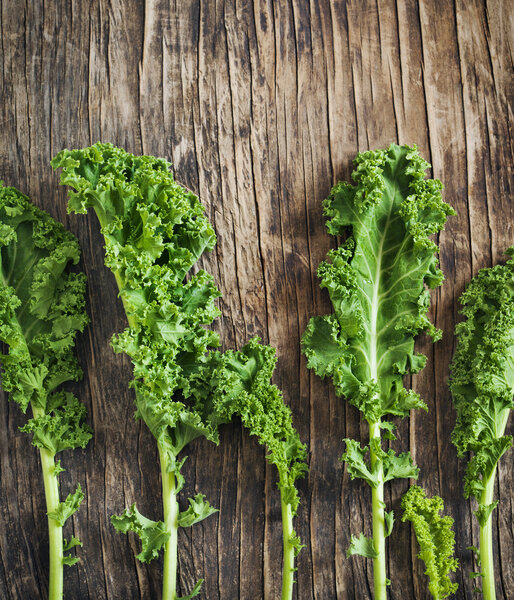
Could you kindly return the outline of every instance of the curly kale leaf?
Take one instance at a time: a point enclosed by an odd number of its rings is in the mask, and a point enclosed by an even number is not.
[[[410,409],[426,406],[417,395],[403,386],[403,375],[421,370],[425,363],[425,356],[414,353],[414,339],[417,332],[426,331],[436,339],[440,334],[428,320],[429,292],[426,286],[433,288],[439,286],[443,279],[435,253],[438,247],[429,237],[442,229],[448,215],[454,214],[453,209],[441,200],[441,181],[424,178],[428,164],[418,154],[415,147],[393,145],[389,149],[359,153],[355,161],[356,169],[353,174],[356,185],[338,183],[324,204],[328,230],[333,235],[344,235],[350,230],[350,237],[338,248],[329,252],[329,260],[321,264],[318,271],[322,287],[327,289],[334,308],[334,314],[312,318],[301,341],[309,365],[320,377],[332,377],[338,394],[346,397],[361,410],[368,421],[377,422],[386,415],[407,416]]]
[[[451,437],[460,457],[470,450],[474,454],[467,467],[464,490],[467,497],[473,496],[479,500],[484,487],[484,482],[491,477],[501,456],[512,446],[512,437],[504,435],[510,411],[514,405],[514,260],[512,257],[507,264],[481,270],[470,283],[460,299],[466,319],[455,328],[458,341],[451,367],[450,387],[457,412],[457,421]],[[514,257],[514,246],[506,252]]]
[[[204,494],[196,494],[194,498],[189,498],[189,506],[187,510],[180,513],[178,517],[178,525],[181,527],[189,527],[203,520],[218,511],[218,509],[213,508],[205,498]]]
[[[228,421],[235,416],[240,417],[244,427],[248,429],[250,434],[258,437],[260,443],[266,446],[268,451],[267,460],[278,468],[279,476],[279,485],[284,502],[291,505],[293,515],[296,514],[299,502],[298,494],[295,484],[296,480],[304,476],[307,469],[305,462],[306,450],[292,424],[292,415],[289,407],[285,404],[280,390],[270,382],[276,363],[275,348],[260,344],[258,338],[254,338],[239,351],[227,351],[218,357],[220,365],[214,374],[216,394],[215,399],[217,411]]]
[[[11,187],[0,187],[0,240],[1,274],[0,297],[0,340],[8,346],[8,352],[0,356],[3,368],[2,385],[25,413],[30,403],[34,415],[22,430],[33,433],[33,444],[54,454],[67,448],[85,447],[91,436],[90,428],[84,423],[85,407],[70,393],[56,390],[64,383],[77,380],[83,375],[72,351],[76,335],[83,330],[88,321],[84,308],[86,279],[84,274],[69,271],[68,266],[79,262],[80,250],[76,238],[46,213],[33,206],[25,195]]]
[[[345,397],[362,412],[369,425],[370,445],[362,447],[357,441],[346,440],[345,459],[351,479],[362,478],[372,487],[373,538],[352,537],[349,554],[361,554],[374,560],[374,587],[376,596],[385,597],[388,583],[385,565],[385,538],[392,532],[394,513],[385,511],[384,483],[395,478],[416,478],[418,470],[408,453],[397,455],[393,449],[384,452],[381,445],[382,429],[386,438],[393,439],[394,424],[387,421],[391,416],[406,417],[413,408],[427,408],[416,392],[404,388],[404,376],[420,371],[425,366],[426,356],[414,352],[415,336],[425,330],[435,341],[441,334],[427,318],[430,299],[429,289],[442,284],[443,275],[438,267],[437,246],[429,237],[441,230],[453,209],[441,199],[441,181],[424,178],[429,165],[418,155],[416,147],[391,145],[388,149],[364,152],[357,155],[353,175],[355,185],[341,182],[335,186],[323,204],[329,233],[346,239],[339,247],[330,251],[318,270],[322,288],[326,288],[334,309],[334,314],[312,317],[302,338],[302,345],[308,366],[320,376],[332,378],[337,395]]]
[[[470,283],[460,299],[466,320],[456,326],[458,341],[451,368],[450,387],[458,418],[451,438],[461,457],[470,450],[473,455],[468,465],[465,480],[465,497],[473,496],[479,500],[484,487],[484,482],[491,477],[501,456],[512,446],[512,438],[504,434],[510,411],[514,405],[514,257],[504,264],[482,269]],[[507,251],[510,256],[514,256],[514,246]]]
[[[409,520],[412,524],[417,539],[420,546],[419,558],[425,563],[426,569],[425,573],[430,577],[429,590],[435,600],[446,598],[457,590],[458,584],[451,581],[448,573],[455,572],[458,567],[458,562],[454,557],[455,537],[452,528],[454,520],[448,516],[441,516],[441,512],[444,508],[442,499],[437,496],[427,498],[423,489],[418,486],[411,486],[402,498],[403,521]]]
[[[99,143],[81,150],[63,150],[51,161],[54,168],[62,167],[61,182],[74,188],[69,194],[69,211],[84,213],[91,207],[96,211],[105,240],[105,264],[115,275],[130,326],[122,333],[113,337],[112,345],[117,352],[125,352],[131,357],[134,367],[134,380],[132,384],[136,391],[137,416],[143,418],[160,445],[168,453],[168,469],[178,469],[175,458],[188,442],[201,435],[217,443],[219,420],[209,400],[189,394],[190,382],[205,363],[208,349],[220,345],[217,334],[205,328],[220,314],[214,300],[220,295],[210,275],[201,270],[193,274],[189,272],[204,251],[212,249],[215,243],[215,235],[196,196],[175,182],[168,163],[164,160],[148,156],[135,156],[111,145]]]
[[[350,545],[347,550],[347,555],[348,559],[350,556],[357,555],[362,556],[366,558],[378,558],[378,553],[375,548],[373,543],[373,539],[367,537],[361,532],[358,537],[352,535]]]
[[[21,430],[33,434],[33,444],[40,448],[45,448],[53,454],[66,449],[71,449],[79,447],[84,448],[91,437],[91,431],[84,423],[86,412],[85,406],[71,393],[59,391],[48,397],[46,405],[47,412],[31,418]]]
[[[65,500],[59,503],[55,511],[51,511],[47,513],[49,517],[55,520],[62,527],[68,518],[77,511],[84,497],[80,484],[78,484],[76,491],[72,494],[70,493]]]
[[[170,533],[166,530],[165,525],[162,521],[153,521],[143,516],[137,509],[134,503],[129,510],[127,508],[121,516],[111,515],[111,521],[113,525],[118,532],[126,533],[133,530],[140,538],[142,543],[142,552],[136,556],[142,562],[147,563],[158,557],[159,552],[169,539]]]
[[[201,435],[218,444],[218,427],[222,419],[215,409],[211,389],[198,389],[198,380],[203,379],[212,362],[210,357],[219,343],[218,335],[207,328],[220,313],[214,302],[220,294],[209,275],[203,271],[190,272],[202,253],[213,248],[216,238],[197,197],[176,183],[166,161],[148,156],[135,156],[111,145],[99,143],[83,150],[63,150],[51,161],[54,168],[62,167],[61,182],[75,188],[69,194],[69,211],[85,213],[91,206],[98,217],[105,240],[105,263],[115,276],[128,320],[127,330],[111,338],[115,352],[125,352],[130,356],[134,369],[133,387],[136,393],[136,417],[144,420],[157,441],[162,469],[165,513],[177,499],[164,498],[165,493],[175,497],[185,482],[180,471],[185,459],[178,460],[177,456],[190,441]],[[178,524],[166,515],[163,523],[146,519],[133,507],[120,517],[113,517],[112,522],[120,532],[134,531],[142,538],[143,549],[138,558],[146,563],[156,557]],[[190,508],[181,515],[183,525],[191,525],[215,512],[199,493],[191,502]]]
[[[73,536],[69,542],[65,539],[63,541],[63,553],[67,552],[73,548],[78,546],[82,547],[82,542],[77,538]],[[72,566],[78,562],[79,558],[70,554],[64,554],[62,560],[64,565]]]
[[[365,458],[369,450],[368,446],[362,447],[357,441],[345,438],[346,450],[341,459],[347,463],[349,476],[353,479],[360,478],[366,480],[371,487],[377,487],[380,482],[386,482],[398,478],[412,478],[417,479],[419,472],[419,468],[414,465],[411,456],[408,452],[396,455],[394,450],[390,449],[385,453],[380,446],[379,440],[375,438],[371,440],[374,452],[381,460],[372,467],[370,461]],[[381,475],[380,480],[378,474],[378,467],[380,464]]]

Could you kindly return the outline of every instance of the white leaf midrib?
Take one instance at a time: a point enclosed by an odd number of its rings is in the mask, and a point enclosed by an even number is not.
[[[378,320],[378,313],[380,305],[380,295],[381,269],[384,244],[391,217],[392,206],[394,205],[394,197],[388,212],[387,219],[382,233],[377,255],[375,277],[373,285],[373,293],[371,301],[370,336],[370,377],[373,382],[378,383],[377,347],[378,340],[378,334],[377,330]]]

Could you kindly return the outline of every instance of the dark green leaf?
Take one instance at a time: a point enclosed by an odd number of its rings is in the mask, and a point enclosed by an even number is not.
[[[78,262],[80,251],[76,238],[46,213],[33,206],[26,197],[13,187],[0,187],[0,251],[2,278],[0,289],[0,340],[8,345],[9,353],[0,357],[3,367],[2,386],[20,406],[24,413],[31,402],[37,414],[22,430],[34,433],[34,444],[51,452],[85,445],[91,436],[89,428],[84,423],[85,409],[71,394],[60,392],[52,394],[63,383],[80,379],[82,374],[72,350],[76,335],[83,330],[88,321],[85,311],[85,277],[83,273],[70,273],[69,266]]]
[[[448,215],[454,214],[454,210],[441,200],[441,182],[424,179],[424,172],[428,165],[417,153],[416,149],[392,144],[387,150],[363,152],[357,156],[353,176],[357,186],[341,183],[334,187],[324,205],[330,233],[334,235],[352,234],[342,246],[329,252],[329,260],[320,265],[321,286],[327,289],[335,311],[333,316],[315,317],[310,323],[301,342],[309,364],[320,376],[332,376],[338,394],[345,396],[362,411],[368,421],[378,422],[385,415],[407,416],[411,408],[424,406],[416,395],[406,392],[403,386],[403,374],[419,371],[426,359],[414,352],[414,338],[417,333],[424,330],[437,338],[437,332],[426,316],[429,305],[429,296],[425,286],[436,287],[443,280],[435,253],[437,247],[429,237],[442,229]]]

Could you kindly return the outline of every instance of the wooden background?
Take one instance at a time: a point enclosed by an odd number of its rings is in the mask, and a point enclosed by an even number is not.
[[[60,150],[108,140],[132,152],[160,155],[174,162],[177,179],[199,194],[218,235],[218,247],[202,261],[223,292],[218,328],[225,347],[239,346],[256,333],[278,348],[279,362],[275,379],[292,409],[297,428],[310,450],[310,475],[302,483],[297,529],[307,546],[298,558],[298,600],[371,598],[372,572],[370,560],[344,557],[351,533],[370,530],[370,491],[363,482],[351,482],[339,459],[343,436],[367,438],[356,411],[334,396],[332,387],[307,371],[298,343],[310,316],[331,310],[326,293],[320,291],[315,270],[332,243],[325,230],[320,203],[337,179],[348,179],[356,151],[387,146],[391,142],[416,143],[445,185],[445,197],[458,211],[439,238],[446,283],[433,294],[432,318],[446,334],[435,347],[422,337],[417,347],[428,354],[428,366],[412,382],[431,409],[400,424],[397,450],[410,450],[421,469],[420,482],[431,493],[442,494],[456,527],[459,599],[472,598],[472,555],[465,547],[478,541],[471,505],[462,498],[463,461],[458,461],[449,437],[454,421],[447,381],[460,293],[479,268],[501,261],[503,250],[514,242],[512,187],[512,4],[507,0],[308,1],[304,0],[147,0],[1,0],[1,36],[0,176],[22,190],[79,236],[88,283],[91,325],[78,344],[86,379],[75,389],[87,405],[95,437],[86,450],[63,454],[62,494],[81,482],[88,497],[65,531],[82,538],[81,563],[65,572],[66,599],[118,600],[160,597],[161,564],[145,566],[135,560],[136,538],[115,534],[108,517],[136,500],[144,515],[161,518],[159,472],[155,442],[143,425],[132,420],[131,366],[126,357],[113,354],[108,342],[112,333],[124,329],[125,320],[112,275],[103,266],[102,238],[93,216],[67,217],[65,194],[48,162]],[[274,469],[265,466],[264,451],[236,425],[224,427],[219,448],[201,440],[190,445],[183,498],[202,491],[221,513],[180,533],[180,578],[182,593],[188,593],[199,576],[205,577],[202,599],[273,599],[279,597],[281,558],[280,506]],[[16,405],[0,402],[0,598],[35,599],[46,596],[47,535],[38,455],[18,428],[24,421]],[[498,599],[514,598],[512,453],[500,463],[497,492],[501,507],[493,513]],[[388,568],[392,581],[390,599],[429,598],[410,527],[398,521],[389,543]],[[387,503],[399,513],[399,499],[408,484],[398,480],[387,486]]]

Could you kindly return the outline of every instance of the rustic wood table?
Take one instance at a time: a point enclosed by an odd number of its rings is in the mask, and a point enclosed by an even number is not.
[[[432,318],[445,335],[435,346],[422,336],[417,349],[428,354],[428,366],[411,381],[430,408],[401,423],[395,449],[410,450],[421,470],[419,481],[431,494],[441,494],[455,522],[459,599],[474,597],[468,573],[476,566],[467,547],[478,540],[471,504],[462,498],[465,461],[459,461],[450,439],[455,417],[447,384],[460,293],[477,270],[503,260],[503,251],[514,242],[512,106],[512,4],[506,0],[257,1],[1,0],[2,103],[0,109],[0,174],[7,184],[17,186],[79,236],[83,251],[82,265],[87,275],[91,325],[78,342],[85,378],[75,389],[86,404],[96,436],[86,449],[63,454],[62,492],[81,482],[87,496],[67,529],[82,539],[81,562],[65,573],[66,599],[152,599],[160,596],[161,563],[145,566],[134,559],[140,543],[132,536],[117,535],[108,518],[136,500],[143,514],[161,518],[160,479],[155,442],[143,424],[132,420],[131,366],[127,357],[114,354],[108,340],[126,324],[112,275],[103,265],[102,237],[93,216],[66,216],[66,196],[48,162],[60,149],[85,146],[99,140],[123,146],[131,152],[160,155],[173,162],[177,179],[199,195],[218,234],[217,248],[201,262],[223,291],[218,328],[224,347],[239,347],[255,334],[277,347],[280,358],[275,378],[293,412],[296,426],[309,449],[310,474],[300,485],[302,503],[296,525],[306,547],[299,556],[295,599],[371,599],[372,567],[368,559],[344,557],[351,533],[370,529],[370,493],[363,481],[351,482],[340,460],[343,437],[367,436],[357,411],[335,396],[332,385],[307,371],[298,342],[310,316],[331,311],[327,294],[319,289],[315,270],[332,243],[325,229],[320,203],[337,179],[349,179],[356,151],[398,143],[416,143],[445,186],[444,198],[458,210],[438,239],[445,284],[433,294]],[[201,599],[250,600],[279,597],[281,557],[280,505],[274,469],[265,465],[264,450],[236,424],[222,428],[220,447],[199,440],[189,447],[183,498],[202,491],[221,513],[180,533],[180,583],[188,591],[200,575],[206,578]],[[18,408],[3,398],[0,407],[0,598],[25,600],[45,597],[47,581],[47,532],[38,454],[18,427],[25,421]],[[493,517],[498,599],[514,598],[512,453],[500,463],[496,493],[501,502]],[[429,598],[411,527],[398,519],[388,553],[392,599]],[[387,486],[387,504],[399,512],[399,499],[409,482],[398,480]]]

